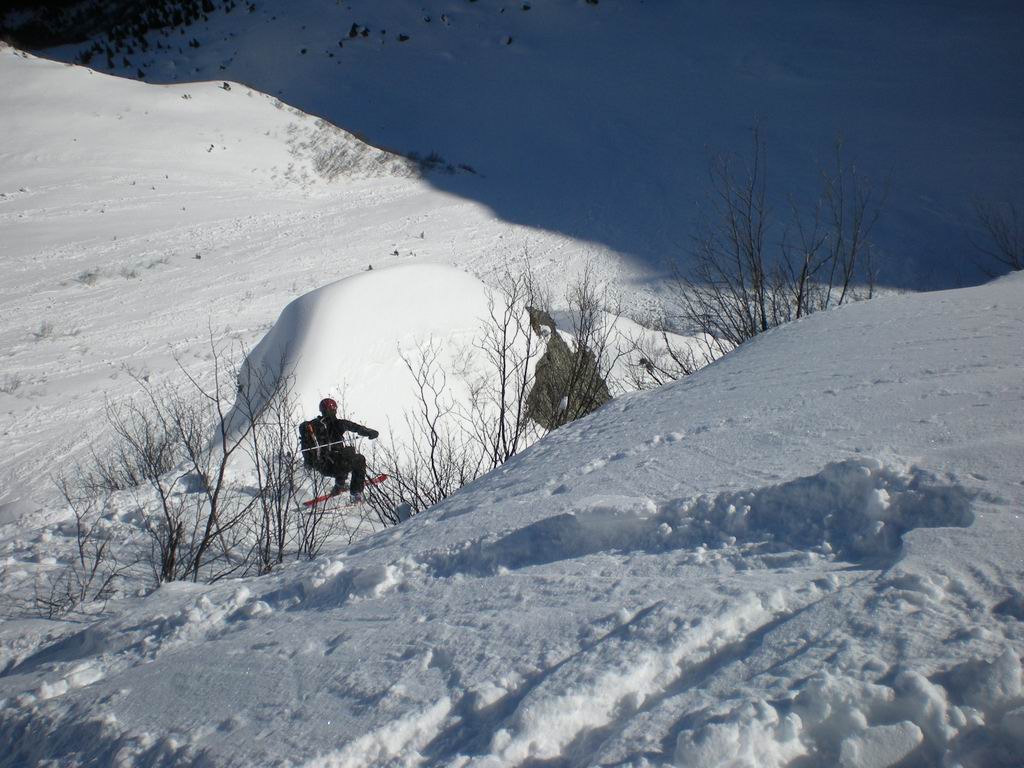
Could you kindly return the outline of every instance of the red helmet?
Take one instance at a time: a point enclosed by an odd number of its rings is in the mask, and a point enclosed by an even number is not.
[[[337,402],[331,398],[323,398],[319,404],[320,413],[326,416],[329,411],[332,415],[337,412],[338,406]]]

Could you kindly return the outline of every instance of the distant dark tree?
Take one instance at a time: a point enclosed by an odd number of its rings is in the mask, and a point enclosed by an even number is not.
[[[6,0],[4,7],[20,10],[18,14],[0,14],[0,37],[22,48],[37,49],[81,42],[103,36],[119,41],[134,38],[135,44],[145,49],[144,39],[149,31],[174,26],[178,28],[214,11],[218,7],[233,8],[234,0],[177,0],[173,2],[146,2],[135,0]]]

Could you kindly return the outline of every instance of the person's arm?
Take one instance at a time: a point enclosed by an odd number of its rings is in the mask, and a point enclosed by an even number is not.
[[[343,431],[350,431],[372,440],[377,438],[379,434],[377,431],[351,421],[340,418],[339,422]]]

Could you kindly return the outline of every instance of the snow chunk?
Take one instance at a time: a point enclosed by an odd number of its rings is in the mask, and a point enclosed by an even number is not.
[[[302,585],[304,593],[308,594],[314,592],[336,577],[344,570],[344,563],[340,560],[323,559],[318,561],[315,573],[311,576],[303,580]]]
[[[872,727],[857,735],[843,740],[841,747],[839,764],[841,768],[885,768],[902,760],[920,744],[923,738],[922,730],[910,722],[903,722],[893,725],[883,725]]]
[[[429,742],[438,731],[451,709],[451,700],[445,697],[426,709],[410,711],[405,717],[399,718],[383,727],[357,738],[338,751],[318,757],[303,764],[304,768],[354,768],[361,766],[388,764],[416,764],[418,755],[417,751]]]
[[[71,688],[75,688],[84,687],[103,679],[104,675],[103,671],[97,666],[88,662],[77,665],[65,678]]]
[[[37,696],[39,700],[48,700],[65,694],[71,688],[67,680],[62,679],[51,683],[44,681],[38,689]]]
[[[495,684],[491,681],[485,681],[468,690],[467,693],[473,711],[479,713],[494,704],[508,694],[508,689]]]
[[[676,765],[710,766],[729,766],[733,768],[781,768],[808,751],[799,739],[800,718],[792,714],[780,718],[775,708],[761,700],[743,705],[695,731],[683,731],[677,739],[674,761]]]
[[[744,541],[770,539],[801,548],[824,547],[844,557],[894,557],[899,553],[904,533],[918,527],[969,526],[975,519],[970,506],[974,496],[963,487],[916,468],[905,471],[888,467],[876,460],[858,458],[827,465],[817,474],[776,485],[753,490],[700,498],[684,505],[682,522],[689,522],[689,536],[692,540],[726,542],[731,537]]]
[[[405,580],[402,569],[394,564],[372,566],[361,571],[354,576],[352,584],[355,593],[374,597],[378,597],[397,587]]]
[[[104,678],[104,671],[98,666],[90,662],[84,662],[75,666],[60,679],[53,681],[42,681],[36,693],[36,699],[41,700],[48,700],[62,696],[72,689],[88,686]]]
[[[944,747],[957,736],[959,725],[963,724],[963,715],[950,706],[946,691],[943,687],[932,682],[921,673],[914,671],[906,671],[897,676],[894,687],[897,693],[898,701],[909,718],[919,725],[930,742]]]
[[[954,700],[963,702],[982,711],[991,711],[997,709],[1002,702],[1019,698],[1024,690],[1021,661],[1011,648],[1007,648],[991,662],[979,659],[967,661],[959,665],[942,678],[947,691]]]
[[[822,673],[810,679],[791,707],[802,723],[800,739],[819,755],[832,755],[840,766],[886,766],[899,763],[921,746],[929,754],[958,753],[967,759],[964,764],[982,764],[994,754],[1011,753],[1024,742],[1018,727],[1022,718],[1012,710],[1020,701],[1020,661],[1009,649],[991,662],[973,659],[931,680],[913,669],[896,674],[891,686],[857,680],[846,676]],[[973,741],[965,736],[982,728],[986,729],[984,739]]]

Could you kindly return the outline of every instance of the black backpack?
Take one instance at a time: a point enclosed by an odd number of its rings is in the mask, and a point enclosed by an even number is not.
[[[313,421],[304,421],[299,426],[299,438],[300,446],[304,462],[306,466],[315,468],[318,463],[319,455],[319,442],[316,435],[316,428]]]

